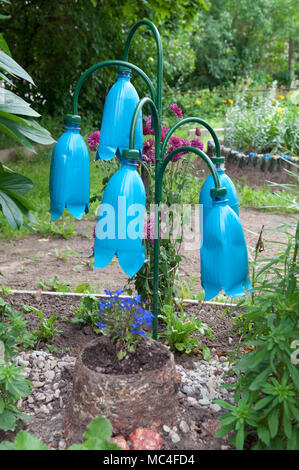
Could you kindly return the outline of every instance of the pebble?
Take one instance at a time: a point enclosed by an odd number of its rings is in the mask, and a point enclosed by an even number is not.
[[[21,412],[44,419],[53,410],[58,408],[62,414],[67,402],[65,395],[71,388],[71,384],[68,380],[62,381],[61,377],[66,369],[72,375],[76,358],[68,355],[58,358],[44,351],[20,352],[16,363],[24,368],[21,372],[32,384],[31,394],[27,397],[22,397],[19,402]],[[210,361],[198,360],[193,361],[193,370],[180,365],[176,366],[180,379],[178,393],[181,402],[193,407],[203,406],[216,413],[221,412],[221,407],[213,402],[216,398],[234,403],[233,390],[220,388],[220,385],[233,382],[234,377],[227,377],[226,373],[231,367],[226,356],[219,357],[215,354]],[[181,441],[180,433],[185,434],[191,432],[192,424],[182,420],[176,426],[171,428],[166,425],[162,425],[163,430],[175,444]],[[56,438],[57,448],[62,450],[66,448],[66,444],[61,438],[61,429],[57,429],[58,433]]]
[[[181,439],[177,432],[173,429],[171,429],[169,433],[169,436],[174,444],[179,442]]]
[[[188,424],[183,420],[179,423],[179,427],[182,432],[186,434],[187,433],[189,432],[190,428]]]

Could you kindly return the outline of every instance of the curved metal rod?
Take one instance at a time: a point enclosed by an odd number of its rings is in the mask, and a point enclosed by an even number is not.
[[[215,166],[210,159],[204,152],[197,148],[190,146],[183,146],[176,149],[169,153],[162,163],[158,171],[157,178],[157,187],[158,191],[155,202],[158,204],[162,201],[162,183],[164,174],[166,167],[175,155],[182,152],[186,152],[195,153],[200,156],[207,165],[208,166],[214,180],[216,190],[224,190],[221,187],[219,177]]]
[[[216,154],[217,158],[222,156],[221,155],[221,149],[219,141],[217,136],[215,132],[211,126],[205,121],[199,118],[195,117],[189,117],[183,119],[172,126],[167,133],[164,139],[163,140],[161,150],[162,155],[164,155],[166,151],[166,147],[171,136],[175,131],[177,128],[187,123],[194,122],[194,123],[198,123],[205,127],[207,129],[208,129],[214,141],[216,150]]]
[[[159,114],[155,104],[149,97],[143,97],[139,102],[135,109],[131,124],[130,132],[129,147],[130,149],[134,149],[135,137],[136,128],[139,114],[145,104],[149,104],[151,110],[151,114],[154,119],[153,126],[155,130],[155,160],[159,162],[160,151],[160,147],[159,143],[161,138],[161,130]]]
[[[156,26],[151,21],[146,19],[142,19],[134,25],[130,31],[128,36],[126,42],[124,50],[123,59],[127,61],[128,57],[129,50],[131,43],[133,37],[138,28],[142,26],[146,26],[150,28],[152,32],[156,42],[157,48],[157,107],[160,118],[162,114],[162,91],[163,69],[163,52],[162,43],[161,39],[160,34]]]
[[[78,99],[80,91],[83,85],[89,76],[100,68],[108,66],[124,66],[131,69],[139,75],[145,82],[149,89],[152,100],[155,101],[155,92],[154,87],[151,81],[147,75],[138,67],[128,62],[119,60],[109,60],[107,61],[100,62],[92,66],[84,72],[77,83],[74,93],[73,98],[73,114],[78,114]]]

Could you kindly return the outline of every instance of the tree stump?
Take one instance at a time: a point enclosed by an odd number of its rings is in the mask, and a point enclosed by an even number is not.
[[[148,338],[142,340],[135,353],[128,358],[120,361],[116,358],[116,351],[109,338],[102,335],[86,347],[76,361],[73,379],[73,388],[71,398],[65,414],[64,425],[64,437],[68,445],[82,442],[82,435],[90,421],[97,416],[102,416],[110,419],[113,429],[113,435],[122,434],[126,436],[138,427],[151,427],[157,423],[166,424],[170,426],[174,424],[178,405],[177,394],[178,387],[173,354],[163,344]]]

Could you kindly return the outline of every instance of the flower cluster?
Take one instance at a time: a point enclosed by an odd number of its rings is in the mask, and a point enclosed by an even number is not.
[[[196,132],[197,138],[193,139],[191,143],[187,138],[183,139],[174,135],[171,136],[169,140],[169,145],[165,157],[171,152],[176,149],[183,146],[192,146],[198,148],[202,151],[204,146],[202,141],[198,138],[201,134],[200,128],[196,128]],[[144,142],[143,149],[143,161],[147,163],[154,163],[155,159],[155,151],[154,140],[150,138]],[[154,129],[152,129],[152,125],[151,116],[147,116],[145,120],[145,125],[143,129],[143,136],[154,135],[155,133]],[[177,117],[182,118],[183,116],[182,109],[176,104],[171,104],[170,108]],[[166,126],[161,126],[161,142],[163,141],[170,128]],[[172,162],[177,162],[186,152],[181,152],[172,157]]]
[[[148,214],[144,222],[143,237],[145,239],[146,239],[152,244],[154,243],[155,235],[155,212],[150,212],[152,213]],[[159,234],[159,239],[161,239],[162,235],[162,231],[160,227]]]
[[[110,337],[113,343],[115,341],[118,348],[118,358],[121,359],[125,357],[128,352],[134,352],[136,345],[141,338],[146,336],[145,328],[152,326],[152,315],[150,311],[144,308],[141,300],[141,296],[137,295],[132,298],[122,296],[125,290],[118,290],[114,293],[106,289],[104,293],[108,296],[106,300],[102,300],[99,305],[99,320],[97,324],[102,333]]]
[[[88,140],[88,147],[90,151],[96,151],[99,144],[100,138],[100,131],[96,131],[89,135]]]

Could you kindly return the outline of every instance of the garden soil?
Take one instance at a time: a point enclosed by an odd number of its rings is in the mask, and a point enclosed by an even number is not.
[[[36,234],[20,239],[6,240],[0,239],[0,284],[19,290],[52,290],[49,284],[56,276],[56,284],[63,282],[69,283],[69,290],[74,292],[78,285],[88,283],[96,293],[104,293],[105,288],[112,291],[121,289],[126,285],[128,278],[121,269],[115,257],[105,269],[94,271],[92,264],[93,233],[94,221],[84,220],[76,222],[76,235],[68,239],[43,236]],[[279,241],[286,242],[286,235],[272,230],[287,223],[294,224],[294,218],[251,209],[240,209],[240,216],[247,244],[249,259],[252,259],[261,229],[264,227],[263,237],[265,250],[259,256],[268,258],[279,250],[275,242]],[[201,289],[200,278],[200,251],[197,244],[182,243],[181,258],[179,276],[182,281],[193,279],[193,295],[198,294]]]

